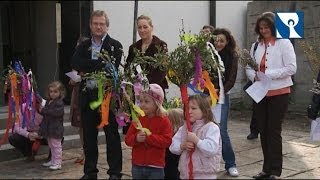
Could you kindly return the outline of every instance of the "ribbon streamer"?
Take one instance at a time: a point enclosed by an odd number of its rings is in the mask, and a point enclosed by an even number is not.
[[[216,92],[216,90],[213,83],[212,83],[210,79],[209,74],[207,71],[203,71],[202,74],[202,76],[205,82],[205,86],[209,91],[209,92],[211,99],[212,105],[216,105],[217,99],[219,98]]]
[[[98,90],[98,100],[90,102],[89,107],[90,105],[90,109],[94,110],[100,106],[103,100],[103,84],[101,79],[96,80],[99,82],[97,82]]]
[[[132,103],[131,104],[131,110],[132,120],[136,129],[141,131],[145,132],[147,136],[151,135],[151,131],[149,129],[145,128],[142,127],[141,122],[140,123],[138,116],[137,118],[136,112],[142,116],[144,116],[144,112],[137,106]]]
[[[111,99],[112,92],[108,92],[106,97],[104,98],[102,103],[101,104],[101,122],[98,126],[98,128],[102,128],[107,125],[108,125],[109,121],[108,123],[109,117],[109,107]]]

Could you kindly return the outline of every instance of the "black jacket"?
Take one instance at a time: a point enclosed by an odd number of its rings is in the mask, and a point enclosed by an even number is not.
[[[87,73],[102,69],[105,66],[101,63],[102,61],[101,57],[97,60],[92,60],[91,57],[91,47],[92,43],[90,38],[80,43],[77,47],[74,54],[73,55],[71,61],[71,68],[76,70],[79,72]],[[112,38],[107,34],[107,35],[104,40],[100,52],[104,49],[108,52],[110,56],[112,56],[116,59],[115,64],[117,71],[120,64],[123,50],[121,49],[123,48],[122,44],[118,41]]]
[[[79,44],[76,48],[75,52],[71,60],[71,68],[76,70],[80,73],[88,73],[102,70],[105,65],[102,62],[102,60],[99,56],[98,60],[91,59],[92,52],[91,51],[91,47],[92,43],[91,38],[86,40],[85,40]],[[112,38],[107,34],[103,42],[100,52],[102,52],[103,49],[107,51],[109,55],[114,57],[115,59],[115,64],[114,64],[117,71],[119,67],[121,60],[123,50],[121,49],[123,48],[122,44],[118,41]],[[96,88],[92,90],[82,91],[81,91],[79,95],[80,96],[79,103],[81,104],[81,108],[84,109],[88,108],[90,102],[98,99],[98,89]],[[81,81],[80,85],[80,89],[83,89],[85,85],[85,81]]]
[[[150,84],[153,83],[155,83],[161,86],[163,90],[168,88],[168,84],[165,77],[166,76],[166,72],[160,70],[152,67],[145,67],[149,70],[149,74],[147,76],[148,79]],[[153,35],[153,38],[151,43],[145,52],[145,56],[155,57],[153,56],[157,53],[158,53],[157,45],[158,47],[159,45],[161,49],[159,50],[162,51],[167,52],[167,44],[156,36]],[[133,44],[129,47],[129,51],[128,56],[126,60],[126,64],[125,68],[126,68],[130,65],[133,60],[135,56],[134,52],[134,48],[139,49],[137,50],[141,51],[142,45],[142,41],[140,38],[140,40]]]
[[[316,119],[320,108],[320,94],[313,94],[311,102],[307,109],[308,118],[313,119],[313,120]],[[317,78],[317,81],[319,84],[320,80],[320,70],[319,70]]]

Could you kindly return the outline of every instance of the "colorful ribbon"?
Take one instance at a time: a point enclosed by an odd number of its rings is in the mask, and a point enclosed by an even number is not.
[[[216,90],[213,83],[212,83],[210,79],[209,74],[207,71],[203,71],[202,74],[202,76],[205,82],[204,86],[208,89],[211,99],[212,105],[216,105],[217,99],[219,98],[216,92]]]
[[[101,104],[101,121],[97,128],[102,128],[107,125],[108,125],[109,121],[108,123],[109,117],[109,107],[111,99],[112,92],[108,92],[106,97],[103,100]]]

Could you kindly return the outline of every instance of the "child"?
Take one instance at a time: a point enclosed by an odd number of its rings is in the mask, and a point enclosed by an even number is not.
[[[150,130],[151,134],[147,136],[144,131],[137,130],[134,124],[136,123],[131,123],[125,138],[125,142],[127,145],[132,147],[132,175],[133,179],[164,179],[165,154],[165,150],[170,146],[171,142],[172,135],[171,126],[165,111],[162,105],[164,97],[164,93],[162,88],[157,84],[150,84],[149,90],[142,91],[139,96],[139,104],[140,108],[144,111],[145,115],[144,117],[139,117],[142,127]]]
[[[65,89],[62,83],[58,81],[54,81],[48,85],[48,99],[44,107],[39,109],[40,112],[43,116],[43,120],[40,125],[39,135],[42,137],[47,139],[48,143],[52,156],[49,162],[43,164],[43,166],[49,167],[52,170],[56,170],[61,169],[62,159],[62,148],[61,141],[63,137],[64,129],[63,125],[64,107],[63,99],[65,96]]]
[[[165,174],[165,179],[179,179],[178,163],[179,161],[180,156],[175,154],[172,154],[169,149],[168,147],[166,150],[166,162],[164,170]],[[183,124],[184,122],[184,117],[183,110],[180,108],[174,108],[169,110],[168,111],[168,117],[171,123],[173,136]]]
[[[209,101],[204,97],[200,95],[194,95],[189,97],[189,105],[190,121],[192,125],[192,132],[188,132],[186,124],[179,128],[178,132],[173,137],[171,146],[169,148],[172,153],[179,155],[181,155],[180,157],[178,169],[179,169],[181,179],[189,179],[189,152],[193,150],[195,151],[192,153],[193,171],[193,179],[216,179],[220,164],[221,154],[221,143],[220,132],[219,128],[215,122],[214,119]]]

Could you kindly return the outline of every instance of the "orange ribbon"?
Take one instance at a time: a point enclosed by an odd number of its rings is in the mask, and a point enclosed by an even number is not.
[[[217,101],[218,97],[216,90],[213,83],[211,82],[209,74],[207,71],[202,71],[202,77],[205,81],[204,85],[209,91],[210,96],[212,101],[212,105],[215,105]]]
[[[106,97],[104,98],[102,103],[101,106],[101,122],[98,126],[98,128],[102,128],[107,125],[108,125],[109,113],[109,107],[111,99],[112,92],[108,92]]]

